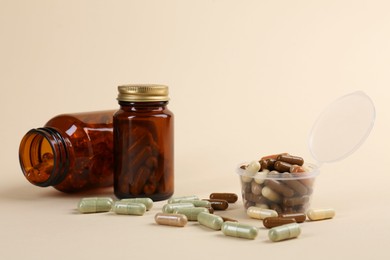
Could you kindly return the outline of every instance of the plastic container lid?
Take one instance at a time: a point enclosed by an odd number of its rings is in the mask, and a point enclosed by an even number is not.
[[[314,124],[309,137],[309,148],[312,155],[319,164],[338,161],[343,159],[355,152],[359,148],[369,135],[374,124],[376,112],[373,101],[362,91],[357,91],[341,97],[333,102],[322,112]]]

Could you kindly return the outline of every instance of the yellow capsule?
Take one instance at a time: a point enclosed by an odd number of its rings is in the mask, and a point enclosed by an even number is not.
[[[262,208],[260,207],[252,206],[247,209],[247,215],[252,218],[258,219],[262,219],[261,220],[268,217],[277,217],[278,215],[278,213],[274,210]]]
[[[307,213],[308,218],[313,221],[319,220],[330,219],[334,217],[335,215],[335,210],[331,208],[327,208],[325,209],[310,209]]]

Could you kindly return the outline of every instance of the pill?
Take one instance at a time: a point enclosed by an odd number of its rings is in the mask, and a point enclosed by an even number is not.
[[[259,184],[262,184],[265,180],[267,176],[270,171],[266,169],[265,169],[260,172],[256,173],[253,177],[254,181]]]
[[[275,202],[279,202],[281,200],[281,196],[277,193],[271,189],[267,186],[263,187],[262,191],[262,195],[269,200]]]
[[[276,161],[274,165],[275,170],[279,171],[280,172],[289,172],[292,165],[289,163],[281,161]]]
[[[212,205],[205,207],[209,212],[209,213],[213,214],[214,213],[214,209],[210,206]]]
[[[298,205],[302,205],[305,204],[309,202],[310,198],[308,195],[303,195],[305,196],[289,198],[284,198],[283,201],[283,205],[289,207],[293,207]]]
[[[225,200],[229,203],[235,203],[238,199],[238,198],[237,194],[233,193],[211,193],[209,197],[211,199],[216,199]]]
[[[186,216],[182,214],[164,213],[157,213],[155,216],[155,221],[157,224],[164,225],[180,227],[184,227],[187,223],[188,221]]]
[[[178,203],[179,201],[190,200],[199,200],[199,197],[195,195],[190,195],[186,196],[183,196],[170,198],[168,201],[168,204],[173,203]]]
[[[304,159],[301,157],[289,155],[280,155],[277,157],[277,161],[280,161],[288,163],[292,165],[297,165],[302,166],[304,163]]]
[[[274,170],[274,165],[276,161],[275,159],[270,158],[268,159],[264,159],[260,160],[261,170],[270,170],[270,171]]]
[[[290,223],[292,224],[288,224],[272,228],[269,230],[268,235],[269,239],[274,242],[280,241],[284,240],[298,237],[300,235],[301,231],[299,224],[295,223]]]
[[[283,180],[284,183],[295,191],[299,194],[302,195],[306,195],[308,192],[308,188],[307,190],[306,186],[299,181],[291,179],[287,180]],[[290,173],[285,172],[285,173],[282,174],[283,179],[284,178],[293,178],[293,175]]]
[[[219,216],[212,214],[204,212],[200,212],[197,217],[197,221],[202,225],[215,230],[220,230],[223,223],[224,223],[223,219]]]
[[[283,225],[292,223],[296,223],[296,220],[293,218],[274,217],[273,217],[268,217],[264,219],[263,222],[264,227],[268,228],[272,228],[274,227]]]
[[[278,156],[283,155],[290,155],[287,153],[278,153],[280,154],[275,154],[264,156],[260,159],[274,159],[276,160]]]
[[[313,221],[319,220],[330,219],[334,217],[335,215],[335,210],[331,208],[328,208],[324,209],[312,209],[308,210],[307,215],[308,218]]]
[[[301,223],[305,221],[306,219],[306,215],[303,213],[283,213],[285,214],[280,214],[279,217],[286,218],[294,218],[297,223]]]
[[[140,216],[144,214],[146,210],[146,206],[145,205],[141,203],[125,202],[121,201],[117,201],[114,205],[112,211],[116,213],[116,214],[127,215],[138,215]]]
[[[223,220],[224,222],[228,221],[233,222],[238,222],[238,220],[226,217],[222,216],[220,216]]]
[[[224,235],[229,236],[241,238],[250,239],[255,239],[258,233],[258,229],[256,227],[236,222],[230,222],[228,221],[223,223],[221,229]]]
[[[278,213],[274,210],[261,208],[259,207],[252,206],[247,209],[247,214],[249,217],[262,220],[268,217],[277,217],[278,215]]]
[[[251,193],[255,195],[261,195],[262,187],[262,186],[254,181],[252,181],[251,184]]]
[[[82,213],[93,213],[104,212],[108,212],[111,210],[112,206],[114,203],[112,199],[113,198],[105,197],[92,197],[90,198],[84,198],[80,200],[77,207],[79,212]]]
[[[182,208],[193,208],[195,207],[194,204],[190,203],[174,203],[170,204],[165,204],[162,208],[162,212],[167,213],[173,213],[175,209]]]
[[[210,207],[211,205],[212,204],[208,201],[202,200],[179,200],[172,203],[170,204],[183,203],[191,203],[196,207]]]
[[[178,214],[183,214],[187,217],[188,221],[197,221],[198,214],[202,212],[209,213],[208,209],[203,207],[195,207],[191,208],[179,208],[175,209],[173,213]]]
[[[257,161],[253,161],[251,162],[247,165],[245,169],[245,173],[252,175],[256,173],[260,170],[261,167],[259,162]]]
[[[150,210],[153,206],[153,200],[149,198],[129,198],[125,199],[120,200],[126,202],[140,203],[144,204],[146,208],[146,210]]]
[[[226,200],[216,199],[205,199],[210,202],[211,206],[214,210],[226,210],[228,207],[229,206],[227,201]]]
[[[266,180],[264,184],[270,188],[274,191],[278,193],[283,195],[285,197],[292,197],[294,194],[294,190],[293,190],[285,185],[281,182],[276,180],[273,180],[269,179],[271,180]]]

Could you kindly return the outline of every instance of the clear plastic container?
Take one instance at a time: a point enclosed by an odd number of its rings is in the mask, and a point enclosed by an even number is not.
[[[279,213],[298,213],[305,212],[309,208],[316,177],[320,172],[320,168],[323,163],[335,162],[343,159],[350,155],[360,147],[369,135],[374,124],[375,118],[375,107],[371,99],[364,92],[358,91],[341,97],[329,105],[321,114],[313,126],[309,138],[309,149],[316,162],[315,164],[307,163],[304,164],[305,172],[295,173],[281,173],[265,174],[260,171],[252,175],[244,169],[243,165],[247,165],[249,162],[239,164],[236,171],[240,178],[241,190],[244,207],[254,206],[270,208],[275,210]]]

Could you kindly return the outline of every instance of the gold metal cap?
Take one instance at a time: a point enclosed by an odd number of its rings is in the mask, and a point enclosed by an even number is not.
[[[168,86],[163,85],[151,84],[130,84],[128,85],[124,85],[118,86],[118,91],[119,93],[117,99],[118,101],[133,102],[143,102],[164,101],[168,101],[169,99]]]

